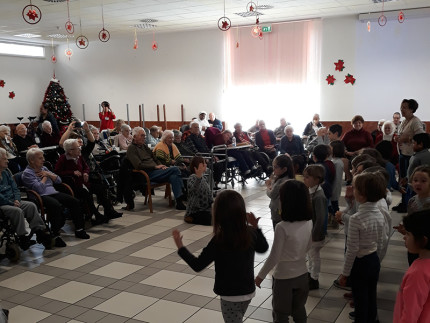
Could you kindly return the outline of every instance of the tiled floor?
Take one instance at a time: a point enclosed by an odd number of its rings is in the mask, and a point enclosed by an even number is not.
[[[91,239],[86,241],[76,240],[68,226],[64,235],[69,247],[46,251],[37,244],[22,254],[20,263],[12,264],[6,259],[0,262],[0,297],[2,306],[10,310],[10,323],[46,322],[127,322],[180,323],[222,322],[219,299],[213,292],[214,274],[213,265],[199,273],[192,271],[178,256],[171,235],[172,228],[177,228],[182,232],[184,242],[192,253],[198,254],[210,239],[213,228],[186,224],[182,219],[184,213],[167,207],[167,203],[158,191],[154,200],[154,214],[149,213],[148,208],[142,204],[143,198],[138,196],[135,211],[125,213],[122,218],[113,220],[109,224],[90,228]],[[319,290],[310,292],[306,306],[309,317],[307,322],[349,322],[348,313],[352,310],[343,297],[344,291],[333,287],[332,283],[341,271],[343,260],[344,239],[343,230],[330,230],[321,254],[322,262]],[[397,291],[403,275],[407,267],[406,252],[401,235],[394,233],[387,254],[383,262],[378,287],[378,302],[380,322],[392,322],[392,312]],[[236,187],[245,198],[248,210],[262,218],[260,224],[270,244],[273,240],[273,231],[264,184],[251,180],[246,188]],[[267,276],[248,309],[246,323],[271,322],[271,280]],[[268,253],[255,257],[255,272],[259,270],[267,257]],[[393,211],[393,224],[399,223],[400,216]],[[400,198],[394,195],[394,203]]]

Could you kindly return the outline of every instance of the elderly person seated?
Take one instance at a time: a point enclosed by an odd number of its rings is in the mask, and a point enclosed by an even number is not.
[[[374,144],[371,134],[363,128],[364,120],[361,115],[355,115],[351,121],[353,129],[345,133],[345,134],[342,140],[344,143],[346,150],[346,154],[349,158],[353,158],[359,154],[363,148],[369,148],[367,147],[373,148]]]
[[[49,121],[52,127],[52,131],[57,135],[61,134],[60,133],[60,130],[58,126],[57,121],[53,114],[49,111],[54,109],[54,104],[50,102],[46,102],[41,104],[40,109],[40,116],[38,120],[38,129],[41,134],[43,131],[42,126],[44,121]]]
[[[149,134],[146,138],[146,144],[150,147],[154,147],[160,142],[159,135],[159,127],[155,125],[153,125],[149,130]]]
[[[81,148],[81,152],[84,159],[87,164],[89,161],[89,157],[93,150],[96,144],[93,134],[90,129],[90,125],[86,122],[81,123],[82,127],[76,127],[77,120],[73,120],[70,124],[65,132],[61,138],[59,144],[63,146],[64,141],[68,139],[78,139],[78,142]],[[85,134],[86,138],[82,135],[82,131]],[[83,130],[78,132],[79,129]]]
[[[120,150],[127,150],[131,143],[133,139],[132,135],[131,134],[131,128],[128,124],[123,124],[121,127],[121,133],[115,136],[114,140],[114,144],[115,146],[120,148]]]
[[[304,150],[302,142],[300,136],[296,135],[294,135],[294,128],[290,125],[286,126],[284,132],[285,132],[285,136],[281,138],[280,149],[280,153],[283,154],[287,153],[291,156],[304,154]]]
[[[6,149],[7,158],[9,162],[9,167],[10,171],[14,174],[20,171],[25,168],[27,164],[25,159],[19,156],[17,148],[13,142],[10,136],[10,128],[5,125],[0,125],[0,148]]]
[[[50,248],[51,242],[51,238],[41,217],[35,204],[31,202],[21,200],[20,192],[8,168],[8,164],[7,153],[5,149],[0,148],[0,208],[5,216],[9,218],[12,226],[18,236],[21,249],[27,250],[33,242],[30,239],[35,232],[38,242],[44,244],[45,248]],[[27,235],[25,221],[26,219],[31,230],[31,234]]]
[[[200,111],[199,114],[198,118],[195,119],[198,123],[200,126],[200,130],[202,135],[204,135],[205,132],[208,127],[210,127],[210,124],[206,118],[207,113],[205,112],[207,111]]]
[[[212,112],[210,112],[209,115],[209,119],[208,121],[211,126],[214,127],[218,128],[221,132],[223,130],[223,126],[221,121],[220,120],[216,118],[215,114]]]
[[[190,135],[186,138],[185,143],[189,149],[193,152],[193,155],[200,154],[198,153],[209,154],[211,152],[207,145],[205,140],[201,134],[200,126],[198,122],[195,120],[190,123]],[[222,174],[225,170],[225,162],[217,162],[219,158],[215,157],[215,163],[213,163],[213,173],[215,184],[219,183],[221,180]]]
[[[94,138],[94,144],[95,144],[93,149],[92,152],[93,155],[105,155],[110,153],[114,150],[113,149],[108,142],[104,142],[104,141],[100,139],[100,135],[99,130],[98,128],[92,125],[89,125],[89,128]]]
[[[396,141],[397,134],[395,133],[396,129],[394,122],[390,121],[385,121],[382,127],[383,133],[377,136],[375,141],[375,145],[379,144],[381,141],[385,141],[390,142],[392,147],[391,152],[391,156],[388,160],[392,162],[395,166],[398,162],[398,158],[399,158],[397,146],[397,139]]]
[[[228,155],[235,158],[239,166],[239,169],[242,177],[248,177],[252,176],[257,172],[257,168],[247,152],[245,150],[237,149],[228,150]],[[221,133],[216,134],[212,139],[212,145],[215,146],[222,145],[224,144],[228,146],[232,146],[232,142],[231,140],[233,136],[231,130],[226,130]]]
[[[255,141],[261,152],[265,152],[271,159],[274,159],[277,155],[278,151],[277,153],[276,139],[272,130],[268,130],[266,127],[264,120],[259,120],[259,131],[255,133]]]
[[[188,147],[187,146],[183,140],[182,142],[182,132],[178,130],[174,129],[176,130],[173,130],[174,138],[174,143],[182,156],[187,156],[189,157],[194,155],[193,151]],[[189,163],[189,159],[188,161],[186,157],[184,160]]]
[[[317,145],[322,144],[328,145],[330,143],[330,139],[328,135],[328,131],[327,128],[323,127],[322,127],[317,130],[317,136],[306,144],[306,149],[308,153],[312,153],[313,150]]]
[[[320,117],[319,114],[314,114],[313,119],[312,121],[307,124],[304,130],[302,135],[302,139],[312,139],[316,136],[317,130],[322,127],[323,127],[323,125],[320,121]]]
[[[382,135],[383,134],[383,130],[382,128],[386,120],[385,119],[380,119],[378,122],[377,127],[373,132],[372,130],[371,135],[375,145],[376,145],[376,138]]]
[[[173,137],[174,137],[173,131],[169,130],[165,130],[162,135],[161,140],[153,149],[153,153],[158,160],[164,165],[169,167],[170,166],[177,166],[183,162],[181,154],[176,146],[173,142],[174,141]]]
[[[115,122],[115,128],[110,131],[109,135],[111,136],[115,136],[121,133],[121,126],[126,123],[125,122],[123,119],[117,119]]]
[[[19,124],[15,129],[16,134],[13,138],[13,141],[18,151],[19,152],[27,150],[30,148],[34,148],[38,147],[33,138],[27,135],[27,127],[23,124]]]
[[[83,214],[80,205],[79,200],[68,194],[59,192],[55,189],[54,184],[60,184],[62,181],[60,177],[54,173],[50,172],[44,165],[45,161],[43,151],[38,148],[30,148],[26,154],[28,165],[22,174],[22,181],[25,186],[37,192],[41,197],[46,208],[50,210],[50,219],[52,236],[54,237],[54,245],[57,247],[63,247],[67,246],[60,236],[60,230],[65,223],[64,207],[69,209],[75,228],[75,237],[82,239],[89,239],[89,235],[85,231],[84,227],[85,223]]]
[[[45,120],[42,124],[42,133],[40,137],[41,143],[40,142],[40,147],[44,147],[55,146],[59,145],[60,138],[59,134],[54,132],[50,121]]]
[[[286,121],[286,119],[285,118],[281,118],[280,121],[280,126],[278,127],[274,130],[274,134],[276,138],[277,142],[280,142],[281,138],[285,135],[284,130],[287,125],[290,125],[290,123]]]
[[[181,173],[178,167],[174,166],[168,167],[160,163],[160,161],[154,156],[149,148],[145,143],[146,134],[143,128],[139,127],[133,128],[133,140],[127,151],[127,157],[134,169],[143,170],[148,174],[151,182],[165,182],[167,181],[171,184],[173,193],[176,201],[176,209],[181,210],[187,209],[183,203],[183,182],[181,177]]]
[[[123,215],[114,210],[111,202],[108,198],[103,186],[101,184],[89,181],[89,176],[90,170],[83,157],[81,154],[81,147],[77,139],[67,139],[63,145],[65,152],[59,159],[55,167],[55,172],[64,178],[62,179],[71,186],[76,196],[81,199],[88,210],[89,210],[92,224],[94,225],[108,222],[112,218],[116,218]],[[93,194],[97,195],[98,199],[103,206],[104,210],[104,216],[99,212],[94,203]],[[94,214],[95,219],[92,218]]]

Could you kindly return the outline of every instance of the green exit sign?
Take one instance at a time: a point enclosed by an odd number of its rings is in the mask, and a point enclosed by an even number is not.
[[[270,32],[272,31],[272,27],[270,26],[262,26],[262,32],[265,33]]]

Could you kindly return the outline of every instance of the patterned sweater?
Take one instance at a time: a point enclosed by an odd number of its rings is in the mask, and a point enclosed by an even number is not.
[[[201,211],[211,211],[212,201],[213,203],[212,193],[209,185],[207,181],[204,177],[199,178],[193,173],[189,178],[187,183],[188,193],[188,200],[186,212],[185,216],[191,215]]]

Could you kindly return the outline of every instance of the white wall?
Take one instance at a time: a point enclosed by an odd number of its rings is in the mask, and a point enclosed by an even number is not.
[[[407,19],[402,25],[396,21],[388,21],[384,27],[380,27],[377,22],[371,22],[371,33],[367,32],[367,24],[359,21],[356,16],[328,19],[323,20],[323,34],[321,90],[321,116],[323,120],[350,120],[354,114],[361,114],[367,120],[375,120],[391,118],[393,112],[399,110],[402,99],[407,98],[415,98],[421,105],[416,115],[423,120],[430,120],[430,97],[429,93],[430,83],[430,60],[428,59],[430,51],[430,41],[426,31],[430,29],[430,18],[423,18]],[[346,67],[342,73],[334,70],[334,62],[343,58]],[[356,79],[354,86],[344,83],[344,78],[347,73],[353,74]],[[328,74],[334,75],[337,80],[334,86],[329,86],[325,80]]]
[[[159,47],[155,53],[151,48],[153,35],[148,33],[143,37],[138,35],[139,46],[138,50],[133,49],[134,37],[132,29],[128,38],[117,39],[112,34],[109,42],[92,41],[87,49],[81,50],[71,45],[74,53],[70,61],[63,55],[66,46],[59,46],[58,51],[59,58],[57,75],[63,86],[76,115],[81,117],[83,102],[85,106],[86,120],[98,120],[98,104],[104,100],[109,101],[117,117],[127,119],[126,104],[130,106],[130,120],[139,120],[138,104],[145,103],[145,120],[156,120],[156,105],[160,104],[160,120],[163,120],[162,104],[166,104],[167,120],[181,120],[180,105],[184,105],[184,120],[190,120],[201,110],[219,112],[222,98],[223,62],[222,32],[215,30],[161,34],[155,34]]]
[[[0,56],[0,78],[6,82],[5,87],[0,87],[0,110],[1,112],[0,123],[15,123],[19,121],[15,117],[24,117],[23,122],[28,122],[27,116],[35,116],[39,115],[39,110],[40,104],[43,100],[45,92],[53,73],[53,66],[49,59],[40,59],[11,56]],[[9,99],[9,92],[14,91],[16,95],[14,99]]]

